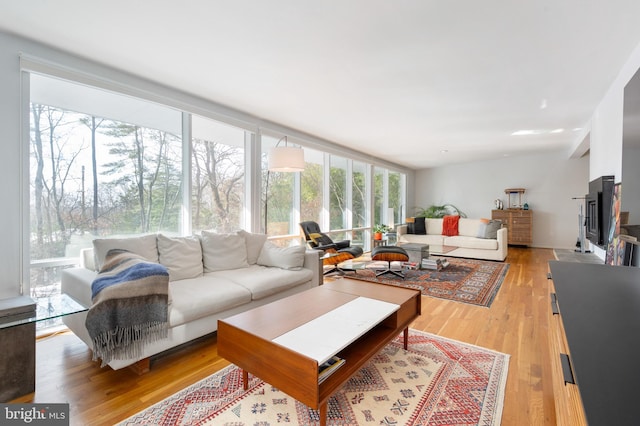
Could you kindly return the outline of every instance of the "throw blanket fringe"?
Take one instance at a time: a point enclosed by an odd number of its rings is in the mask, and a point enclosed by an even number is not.
[[[113,330],[103,332],[93,338],[93,362],[102,358],[102,367],[114,359],[122,359],[141,358],[145,345],[168,337],[168,329],[165,323],[156,322],[155,323],[140,324],[125,328],[121,327],[117,327]]]
[[[142,359],[145,346],[168,336],[168,288],[169,276],[166,267],[154,262],[150,262],[130,251],[116,249],[108,252],[102,269],[92,284],[92,306],[87,314],[86,326],[93,343],[93,360],[101,359],[103,367],[113,359]]]

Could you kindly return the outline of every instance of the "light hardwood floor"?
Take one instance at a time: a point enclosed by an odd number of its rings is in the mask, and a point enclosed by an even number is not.
[[[547,278],[548,260],[554,259],[552,249],[509,248],[508,261],[510,268],[499,292],[490,309],[423,296],[422,315],[413,324],[413,328],[503,352],[511,355],[503,412],[502,425],[555,425],[554,403],[550,372],[548,336],[548,323],[550,304]],[[226,361],[218,356],[215,336],[207,338],[187,348],[157,359],[149,373],[139,376],[128,369],[113,371],[108,367],[101,369],[97,363],[91,361],[91,353],[83,343],[69,332],[38,340],[37,345],[37,378],[35,395],[17,401],[47,403],[66,402],[70,404],[71,425],[111,425],[122,420],[228,365]]]

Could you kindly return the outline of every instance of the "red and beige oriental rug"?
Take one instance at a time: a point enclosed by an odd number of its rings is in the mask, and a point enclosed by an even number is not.
[[[328,406],[328,425],[338,426],[355,425],[480,425],[487,426],[500,424],[508,369],[509,355],[411,329],[408,352],[403,349],[400,337],[388,345],[345,384],[343,388],[331,397]],[[257,378],[250,376],[250,385],[247,391],[243,390],[241,370],[232,365],[124,421],[119,425],[161,425],[270,426],[283,424],[300,425],[319,425],[318,412],[309,408]]]
[[[387,266],[387,262],[378,262],[368,265],[366,269],[353,272],[346,272],[346,276],[350,278],[382,283],[421,290],[423,295],[481,306],[489,307],[497,294],[503,282],[509,267],[508,263],[470,259],[448,257],[449,266],[438,271],[432,270],[406,270],[404,279],[387,273],[376,278],[375,273],[376,264],[383,269]]]

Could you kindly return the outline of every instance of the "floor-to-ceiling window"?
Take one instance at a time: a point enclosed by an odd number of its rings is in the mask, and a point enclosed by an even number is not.
[[[373,192],[374,196],[373,211],[373,223],[391,226],[404,222],[404,216],[406,213],[406,176],[404,173],[396,172],[380,167],[374,167],[374,187]]]
[[[347,177],[347,159],[335,155],[331,155],[330,160],[330,166],[329,183],[330,191],[329,196],[330,204],[329,208],[330,218],[330,227],[332,230],[345,229],[349,226],[347,220],[349,212],[348,206],[347,187],[348,182]]]
[[[305,170],[297,173],[271,172],[267,171],[266,154],[271,147],[287,142],[275,132],[267,135],[248,125],[252,130],[132,96],[126,89],[127,95],[33,72],[30,76],[30,174],[30,230],[27,236],[30,249],[31,292],[35,297],[59,292],[59,270],[77,263],[80,248],[91,247],[93,238],[159,232],[182,235],[206,229],[230,233],[250,223],[253,232],[265,232],[281,245],[298,244],[299,220],[315,220],[336,239],[346,238],[367,249],[371,225],[385,220],[385,209],[393,209],[398,216],[404,203],[405,175],[344,155],[324,152],[317,143],[310,149],[300,140],[305,156]]]
[[[220,232],[231,232],[241,228],[243,223],[245,168],[244,147],[247,131],[213,120],[193,115],[192,119],[191,170],[191,195],[192,231],[213,230]]]
[[[352,161],[352,179],[351,202],[352,222],[351,226],[353,230],[352,234],[354,242],[359,245],[364,246],[364,242],[369,232],[365,229],[368,225],[369,197],[368,170],[367,164],[357,161]]]
[[[301,185],[301,192],[300,221],[313,221],[321,223],[322,219],[323,205],[323,180],[324,176],[323,172],[324,156],[322,152],[316,150],[304,148],[305,163],[305,167],[304,171],[300,173]]]
[[[398,172],[389,172],[388,177],[388,199],[386,223],[389,226],[400,223],[404,223],[404,215],[406,195],[406,191],[405,187],[406,183],[405,175]]]
[[[385,169],[378,167],[374,167],[373,207],[372,224],[384,224],[384,210],[386,206],[385,191],[386,186]]]
[[[270,236],[278,236],[294,234],[298,234],[297,211],[298,211],[296,185],[297,173],[269,171],[267,162],[268,150],[283,142],[278,138],[266,135],[262,135],[262,189],[263,195],[262,199],[263,207],[261,216],[264,222],[263,232]]]
[[[59,293],[59,275],[61,269],[69,266],[82,248],[91,246],[91,241],[96,237],[144,233],[162,231],[179,233],[181,225],[183,172],[182,165],[182,113],[174,109],[139,99],[55,78],[30,74],[30,235],[30,292],[33,297],[44,297]]]

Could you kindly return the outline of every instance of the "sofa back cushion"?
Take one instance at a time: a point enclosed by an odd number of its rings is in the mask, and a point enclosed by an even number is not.
[[[418,235],[424,235],[427,233],[426,222],[426,218],[422,217],[416,217],[414,223],[414,233]]]
[[[252,233],[242,230],[236,232],[245,239],[245,243],[247,252],[247,261],[249,265],[256,264],[257,260],[259,256],[263,246],[267,240],[267,235],[265,234]]]
[[[429,235],[441,235],[443,234],[442,229],[443,231],[443,219],[441,218],[430,218],[426,219],[426,233]]]
[[[406,234],[413,234],[422,235],[426,234],[426,219],[423,217],[407,217],[406,220]]]
[[[258,265],[273,267],[290,270],[299,270],[303,267],[306,248],[302,245],[286,247],[279,247],[269,242],[264,244],[257,262]]]
[[[247,251],[245,237],[236,233],[220,234],[209,231],[202,231],[201,238],[202,251],[203,255],[204,272],[213,272],[223,270],[245,268],[249,266],[247,259]]]
[[[482,223],[479,227],[477,237],[484,239],[497,239],[497,234],[498,230],[502,227],[502,221],[500,220],[480,219]]]
[[[200,277],[203,273],[203,269],[202,252],[200,240],[197,236],[173,237],[157,234],[157,240],[160,263],[168,269],[170,281]]]
[[[482,226],[483,222],[481,219],[460,218],[458,226],[459,235],[463,236],[478,237],[479,230]]]
[[[146,235],[123,238],[113,238],[97,239],[93,240],[94,253],[95,257],[95,266],[98,271],[102,268],[107,252],[112,249],[121,249],[126,250],[141,256],[150,261],[158,263],[159,259],[157,245],[157,239],[155,234],[148,234]]]

